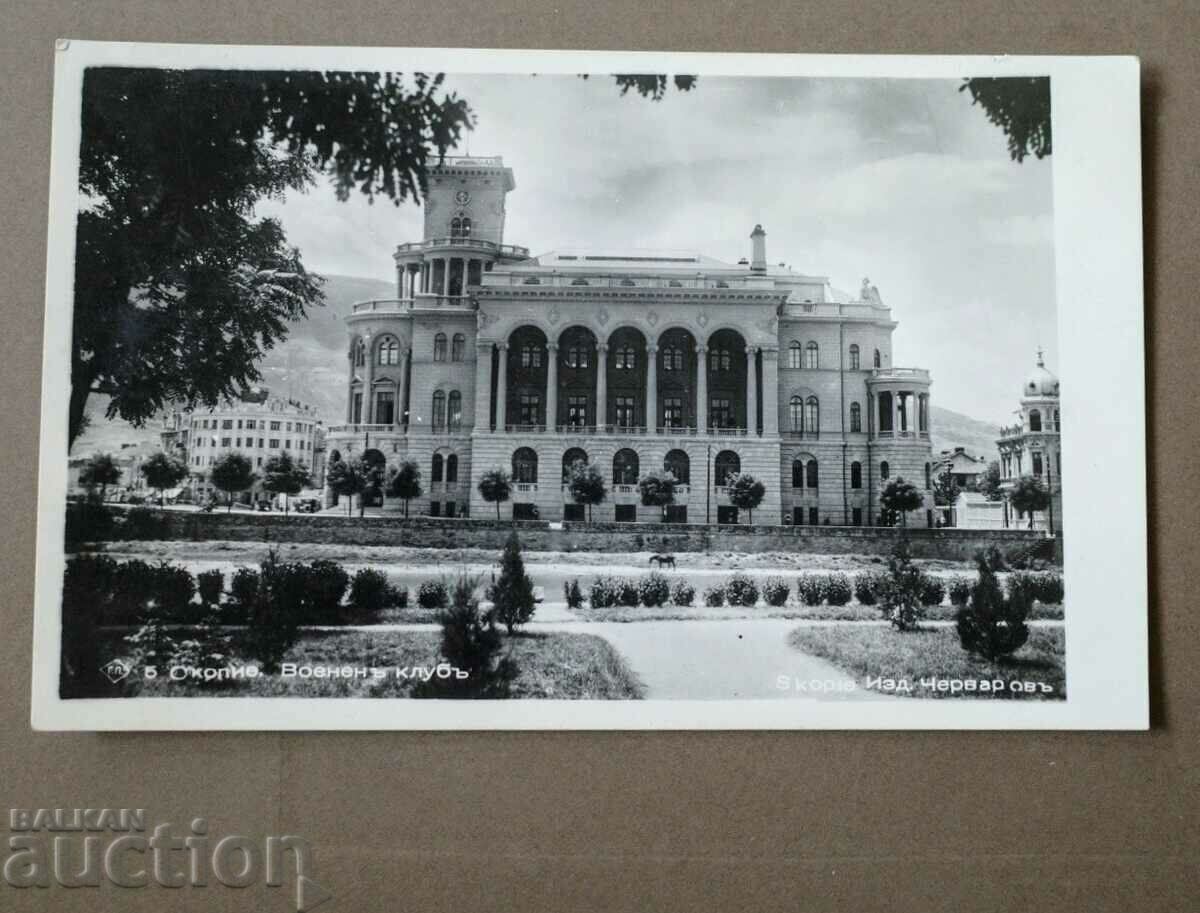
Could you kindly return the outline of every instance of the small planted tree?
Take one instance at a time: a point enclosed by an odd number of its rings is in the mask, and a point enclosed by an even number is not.
[[[423,490],[421,483],[421,472],[417,463],[413,460],[405,460],[397,468],[392,471],[387,483],[386,492],[389,497],[395,497],[404,501],[404,516],[409,517],[409,503],[412,499],[421,497]]]
[[[501,573],[492,593],[495,619],[504,625],[510,635],[514,628],[529,621],[536,610],[532,579],[526,574],[521,554],[521,545],[515,529],[507,539],[501,558]]]
[[[987,468],[980,476],[975,485],[975,489],[986,497],[988,501],[998,501],[1002,499],[1000,463],[994,460],[989,463]]]
[[[954,504],[958,496],[958,486],[949,467],[948,467],[934,478],[933,492],[934,504],[938,506],[950,506]]]
[[[981,552],[976,555],[978,577],[966,601],[956,612],[956,627],[963,649],[992,661],[1010,655],[1024,645],[1030,634],[1026,622],[1032,601],[1027,589],[1022,587],[1011,588],[1007,598],[1000,585],[997,576],[986,556]]]
[[[738,473],[731,476],[728,483],[728,495],[731,504],[740,510],[745,508],[749,515],[749,522],[752,523],[752,513],[761,503],[765,495],[765,485],[749,473]]]
[[[1023,476],[1014,485],[1009,494],[1009,501],[1021,516],[1028,514],[1028,528],[1032,530],[1035,512],[1046,510],[1050,502],[1050,495],[1048,491],[1037,478],[1030,476]]]
[[[250,488],[257,479],[250,459],[239,452],[229,451],[219,457],[210,470],[210,480],[217,489],[226,493],[228,497],[227,511],[231,510],[235,494]]]
[[[284,495],[285,515],[288,513],[290,497],[294,496],[311,484],[311,475],[309,470],[295,460],[289,452],[285,451],[280,454],[269,458],[264,464],[262,484],[263,489],[272,495]]]
[[[883,615],[897,630],[906,631],[913,630],[924,615],[923,594],[925,576],[911,560],[907,539],[901,537],[889,559],[887,576],[881,578],[878,594],[879,603]]]
[[[609,492],[601,469],[593,463],[577,460],[570,467],[567,480],[569,492],[575,503],[587,506],[588,522],[592,521],[592,507],[605,501]]]
[[[362,494],[367,487],[367,477],[368,467],[359,459],[346,460],[342,459],[329,464],[326,474],[326,481],[330,488],[341,497],[347,497],[347,516],[351,515],[354,496]]]
[[[675,503],[675,496],[677,485],[677,481],[673,473],[667,470],[648,472],[638,481],[642,505],[650,507],[659,507],[662,518],[665,522],[667,507]]]
[[[478,485],[478,490],[485,502],[496,504],[497,521],[500,519],[500,504],[509,500],[511,493],[511,478],[502,468],[495,468],[484,473]]]
[[[907,513],[920,508],[923,503],[923,496],[918,488],[912,483],[899,476],[885,483],[880,495],[880,502],[885,511],[893,512],[899,514],[902,526],[907,527]]]
[[[519,667],[512,657],[498,657],[502,642],[492,614],[481,612],[477,595],[480,579],[463,574],[455,581],[450,596],[450,606],[441,613],[441,656],[456,673],[445,679],[435,676],[418,686],[414,694],[423,697],[476,698],[501,698],[507,696],[511,683],[519,674]]]
[[[105,501],[107,486],[118,484],[122,472],[111,455],[97,452],[89,459],[80,472],[79,479],[80,484],[90,491],[99,485],[100,489],[100,501]]]
[[[180,482],[188,476],[189,469],[182,460],[160,451],[153,454],[141,465],[140,471],[149,486],[159,492],[160,504],[165,504],[165,490],[176,487]]]

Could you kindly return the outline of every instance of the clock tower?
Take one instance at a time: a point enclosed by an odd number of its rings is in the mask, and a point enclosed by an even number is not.
[[[428,187],[424,208],[424,237],[426,241],[441,239],[468,239],[499,244],[503,242],[505,214],[505,196],[516,187],[512,170],[504,166],[502,157],[460,157],[446,157],[428,170]]]

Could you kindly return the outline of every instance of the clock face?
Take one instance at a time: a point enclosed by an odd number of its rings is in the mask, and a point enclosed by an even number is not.
[[[456,192],[455,197],[456,202],[460,204],[467,204],[470,200],[470,194],[467,190],[463,189]]]

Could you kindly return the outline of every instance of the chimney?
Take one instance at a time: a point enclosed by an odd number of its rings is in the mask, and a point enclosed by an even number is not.
[[[761,225],[757,224],[750,237],[752,241],[752,248],[751,271],[758,273],[765,273],[767,266],[765,248],[765,240],[766,234]]]

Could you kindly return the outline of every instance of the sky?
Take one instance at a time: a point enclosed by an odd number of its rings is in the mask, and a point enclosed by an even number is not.
[[[621,94],[610,76],[447,75],[446,87],[468,100],[478,120],[456,153],[502,156],[515,173],[516,188],[508,197],[505,241],[542,253],[563,247],[686,248],[731,262],[750,255],[749,234],[757,222],[766,229],[768,261],[829,278],[836,287],[854,293],[868,276],[899,323],[893,339],[893,364],[928,368],[933,375],[932,402],[981,420],[1009,423],[1025,376],[1044,347],[1047,367],[1057,370],[1051,159],[1011,162],[1005,136],[952,80],[749,78],[701,77],[690,93],[671,89],[661,102]],[[394,280],[391,252],[398,242],[421,239],[422,219],[416,203],[369,202],[360,195],[339,203],[328,185],[261,205],[259,213],[278,217],[310,268],[319,272]]]

